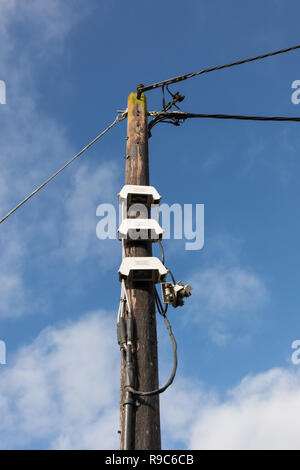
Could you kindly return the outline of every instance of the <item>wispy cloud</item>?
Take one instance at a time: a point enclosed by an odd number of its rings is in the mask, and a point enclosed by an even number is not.
[[[8,365],[2,367],[0,381],[0,408],[2,417],[0,426],[1,448],[36,448],[41,446],[41,440],[46,439],[48,448],[82,448],[101,449],[118,447],[119,379],[119,357],[112,320],[108,312],[97,311],[84,316],[78,322],[70,322],[59,327],[47,327],[32,343],[17,352],[14,359],[7,357]]]
[[[238,322],[240,326],[254,322],[256,312],[260,311],[266,304],[270,297],[266,281],[257,273],[253,267],[245,265],[241,262],[242,243],[224,235],[211,240],[211,245],[205,255],[203,268],[193,273],[189,279],[193,289],[192,296],[186,307],[193,312],[193,321],[205,323],[211,337],[216,344],[223,345],[231,338],[231,327],[234,322]]]
[[[206,268],[193,279],[196,286],[196,293],[205,306],[207,311],[220,317],[224,316],[229,311],[233,311],[237,310],[244,311],[248,310],[249,308],[254,309],[266,299],[267,292],[265,287],[261,280],[249,269],[238,266],[229,266],[218,265],[211,268]]]
[[[24,255],[24,247],[19,234],[14,229],[10,229],[0,234],[0,242],[2,247],[4,248],[1,254],[0,275],[0,296],[1,300],[0,305],[0,319],[16,317],[22,315],[26,310],[27,301],[28,301],[26,290],[25,290],[22,276]]]
[[[75,175],[74,182],[70,189],[69,193],[66,197],[65,208],[63,255],[69,252],[72,260],[76,262],[80,262],[89,256],[100,255],[103,264],[105,265],[105,259],[110,253],[110,264],[113,256],[120,254],[120,245],[118,241],[114,240],[106,240],[105,243],[96,238],[96,225],[99,220],[96,216],[96,209],[100,203],[108,203],[113,204],[117,202],[117,195],[120,184],[120,171],[115,164],[110,163],[99,166],[96,170],[87,165],[82,165]]]
[[[18,23],[21,19],[24,24],[31,28],[31,35],[36,34],[42,42],[46,42],[50,40],[59,40],[64,38],[74,24],[84,16],[86,11],[84,7],[79,10],[74,7],[79,3],[77,0],[72,0],[68,3],[55,0],[45,3],[38,0],[28,0],[25,2],[19,2],[15,0],[1,0],[0,9],[1,14],[0,25],[0,30],[2,34],[10,35],[10,28],[12,23]],[[30,36],[26,45],[33,46]]]
[[[245,377],[237,386],[227,392],[226,396],[222,401],[214,391],[206,390],[201,383],[185,380],[170,391],[168,397],[162,400],[162,412],[168,448],[178,446],[193,449],[257,450],[262,449],[299,449],[298,424],[300,417],[298,404],[300,397],[300,375],[299,370],[273,368],[260,374]]]
[[[7,86],[7,104],[2,106],[0,111],[0,162],[1,166],[0,187],[0,213],[2,217],[6,213],[78,151],[67,136],[66,128],[45,112],[39,105],[39,97],[35,85],[41,61],[55,66],[55,54],[62,54],[69,32],[87,15],[88,7],[80,4],[80,8],[75,8],[79,1],[62,2],[58,0],[46,3],[35,0],[20,3],[13,0],[2,0],[0,4],[0,61],[1,79],[5,79]],[[89,247],[92,254],[101,252],[102,246],[96,238],[96,209],[104,193],[110,198],[111,192],[109,186],[113,187],[116,173],[112,165],[101,166],[96,171],[87,164],[76,169],[73,178],[64,183],[64,175],[59,176],[61,182],[59,190],[55,190],[55,181],[15,214],[2,225],[0,234],[1,262],[0,272],[1,284],[1,295],[0,318],[9,317],[35,311],[35,302],[31,286],[28,282],[24,272],[29,266],[34,270],[34,265],[47,266],[51,260],[56,261],[58,256],[69,263],[77,263],[83,259]],[[22,44],[20,40],[21,33],[26,33],[26,43]],[[84,177],[89,179],[90,184],[84,183]],[[105,265],[104,255],[99,261]],[[20,34],[15,33],[17,27]]]
[[[192,426],[189,447],[197,449],[299,449],[298,431],[300,388],[300,373],[296,370],[272,369],[264,373],[247,377],[235,388],[228,393],[228,398],[223,402],[209,406],[200,412]]]
[[[118,447],[119,405],[119,355],[115,340],[114,324],[109,313],[98,311],[85,315],[75,322],[69,322],[60,326],[46,328],[32,343],[18,350],[13,359],[8,356],[9,367],[3,366],[0,379],[0,438],[2,448],[105,449]],[[298,368],[286,369],[273,368],[263,373],[247,376],[235,387],[227,391],[224,398],[220,399],[216,391],[206,387],[201,382],[185,377],[178,378],[173,386],[161,397],[161,411],[164,448],[219,449],[299,449],[297,423],[299,419],[300,375]]]

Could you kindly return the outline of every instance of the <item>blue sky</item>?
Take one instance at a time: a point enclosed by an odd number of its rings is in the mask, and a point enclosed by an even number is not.
[[[292,342],[300,338],[299,243],[299,124],[203,120],[189,120],[179,128],[165,125],[155,127],[149,142],[151,181],[167,203],[205,204],[205,245],[201,251],[185,251],[185,240],[165,240],[166,262],[177,278],[193,284],[193,294],[184,308],[169,311],[179,349],[179,370],[173,386],[161,398],[163,448],[299,448],[297,422],[300,394],[300,368],[291,363]],[[0,105],[0,212],[2,216],[115,119],[117,109],[126,109],[128,95],[141,82],[145,84],[299,43],[299,3],[292,0],[288,4],[282,0],[241,2],[232,0],[144,2],[58,0],[0,0],[0,77],[7,85],[6,105]],[[124,183],[126,122],[121,123],[0,227],[1,262],[0,267],[0,337],[7,345],[7,365],[0,365],[0,448],[118,448],[119,350],[114,336],[119,294],[118,269],[121,257],[120,242],[113,240],[99,241],[96,236],[96,207],[101,203],[117,203],[117,194]],[[299,115],[300,105],[292,104],[292,81],[300,79],[298,51],[202,76],[171,86],[186,97],[180,108],[188,112],[276,115]],[[160,382],[167,378],[171,367],[170,341],[159,319]],[[148,110],[161,109],[161,94],[158,90],[147,93]]]

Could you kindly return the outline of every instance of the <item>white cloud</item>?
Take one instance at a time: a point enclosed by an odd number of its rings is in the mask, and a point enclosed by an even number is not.
[[[1,218],[7,212],[55,169],[62,158],[66,158],[72,153],[72,149],[65,136],[65,131],[50,118],[39,111],[36,105],[34,94],[26,86],[29,77],[33,72],[34,61],[24,53],[23,49],[15,49],[15,39],[10,27],[20,20],[20,5],[13,1],[5,2],[1,1],[0,7],[1,16],[0,23],[0,39],[1,43],[0,60],[1,78],[5,79],[9,96],[6,105],[1,106],[0,113],[0,162],[1,166],[0,191],[0,208]],[[34,308],[36,302],[32,299],[28,302],[30,289],[26,290],[24,275],[26,260],[30,255],[43,224],[46,220],[44,216],[45,210],[43,204],[31,204],[30,209],[24,218],[24,208],[15,216],[1,225],[0,240],[1,257],[0,276],[1,283],[0,292],[1,296],[0,317],[11,317],[19,315]],[[27,25],[30,29],[29,21],[38,21],[34,5]],[[24,2],[29,15],[30,5],[38,2]],[[43,213],[38,225],[36,217]],[[42,41],[43,33],[39,39]],[[57,198],[55,192],[53,199]]]
[[[251,270],[237,266],[227,267],[218,265],[211,268],[207,268],[195,276],[196,293],[205,304],[207,311],[222,315],[226,312],[238,309],[244,311],[250,308],[253,309],[262,303],[265,299],[267,294],[265,286],[259,278]]]
[[[20,3],[8,0],[1,3],[1,22],[7,25],[6,31],[0,30],[1,49],[0,58],[1,79],[5,80],[7,88],[7,103],[1,107],[0,119],[1,129],[0,149],[1,153],[1,180],[5,182],[1,187],[1,213],[9,208],[13,203],[17,202],[56,170],[59,164],[65,163],[75,152],[65,133],[66,129],[45,113],[37,105],[38,92],[35,87],[35,75],[40,72],[40,65],[37,60],[36,53],[32,58],[32,46],[38,44],[39,48],[43,49],[48,57],[51,51],[56,51],[55,42],[57,38],[64,39],[75,23],[74,15],[71,8],[58,0],[46,3],[35,0]],[[25,44],[18,44],[18,34],[12,31],[20,23],[27,32]],[[38,42],[34,36],[34,24],[39,28]],[[81,16],[77,12],[75,17]]]
[[[272,369],[259,375],[246,377],[239,386],[229,392],[227,400],[222,403],[210,406],[200,412],[191,427],[191,436],[189,442],[189,448],[195,449],[300,449],[299,438],[299,430],[300,410],[299,406],[300,394],[300,375],[298,371],[292,371],[281,369]]]
[[[216,236],[212,236],[202,252],[202,266],[186,277],[187,282],[193,286],[192,295],[185,303],[185,313],[182,322],[191,322],[205,329],[215,344],[223,347],[230,339],[234,339],[234,329],[239,328],[239,340],[248,340],[255,327],[259,324],[263,310],[271,299],[267,281],[251,266],[246,265],[243,260],[244,241],[223,233]]]
[[[177,377],[173,385],[164,393],[160,396],[161,406],[161,418],[162,440],[163,448],[170,448],[177,442],[183,442],[187,445],[191,435],[191,428],[200,407],[204,407],[214,402],[215,398],[214,392],[207,393],[202,383],[187,378]]]
[[[84,16],[85,8],[81,8],[80,12],[75,8],[76,0],[72,0],[67,3],[59,0],[53,0],[50,2],[42,2],[39,0],[26,0],[26,2],[21,2],[14,0],[1,0],[0,7],[0,30],[2,34],[10,34],[9,28],[13,22],[18,22],[22,21],[23,27],[27,25],[31,27],[31,34],[35,31],[38,35],[40,40],[39,47],[41,46],[41,42],[60,39],[65,36],[80,17]],[[27,38],[29,44],[31,38]]]
[[[189,280],[193,288],[192,296],[188,303],[189,318],[192,316],[194,321],[199,322],[205,322],[212,340],[219,345],[223,345],[229,341],[231,337],[231,326],[234,321],[238,320],[240,327],[245,324],[249,325],[257,322],[256,312],[260,310],[265,305],[269,298],[268,290],[264,281],[250,268],[236,264],[226,263],[222,264],[215,264],[210,267],[205,267],[200,271],[194,274]]]
[[[47,328],[30,344],[20,349],[12,360],[8,351],[7,365],[2,367],[0,379],[0,446],[5,449],[27,448],[80,449],[118,448],[119,405],[119,353],[115,339],[114,322],[111,316],[104,312],[98,311],[89,314],[76,321],[57,327]],[[235,387],[227,392],[224,399],[219,399],[215,390],[208,390],[200,382],[186,378],[177,378],[171,388],[161,396],[161,405],[163,444],[165,448],[218,449],[300,449],[298,434],[300,387],[300,373],[298,369],[283,369],[275,368],[263,373],[246,377]]]
[[[299,438],[300,402],[300,373],[298,369],[291,370],[274,368],[258,375],[248,376],[243,379],[239,385],[229,391],[223,400],[218,399],[216,393],[205,390],[201,384],[191,381],[184,381],[175,384],[167,397],[163,398],[162,414],[166,440],[168,447],[177,446],[183,448],[208,450],[215,449],[235,450],[288,449],[300,449]]]
[[[64,52],[65,40],[72,29],[87,13],[90,7],[81,3],[79,8],[75,8],[78,1],[63,2],[59,0],[44,2],[37,0],[29,0],[25,2],[17,2],[13,0],[0,0],[0,61],[1,79],[5,80],[7,87],[7,103],[0,108],[0,211],[1,217],[68,160],[78,151],[69,140],[64,126],[46,113],[38,104],[40,99],[35,84],[43,61],[43,67],[56,67],[52,56]],[[87,248],[93,246],[89,253],[94,254],[104,249],[95,233],[97,220],[95,212],[104,188],[107,194],[109,183],[113,184],[113,171],[111,165],[103,166],[97,172],[87,165],[75,171],[70,169],[75,181],[72,186],[72,177],[64,181],[65,175],[59,175],[60,182],[56,180],[34,197],[15,214],[1,225],[0,238],[1,259],[0,274],[1,285],[0,290],[1,298],[0,317],[10,317],[33,311],[36,303],[31,293],[33,284],[26,286],[25,270],[29,265],[33,269],[36,262],[38,269],[43,269],[52,261],[57,262],[55,255],[59,252],[61,259],[70,263],[81,260],[87,252]],[[20,34],[26,34],[26,42],[20,43]],[[99,260],[104,264],[108,263],[104,256]],[[90,180],[90,185],[84,183],[84,177]],[[89,222],[86,226],[81,222]]]
[[[19,232],[13,227],[7,227],[6,231],[2,230],[0,232],[1,260],[0,269],[0,296],[1,300],[0,305],[0,319],[21,316],[26,310],[27,306],[28,296],[22,279],[24,256],[24,250],[25,250],[22,238]],[[31,306],[32,306],[36,303],[33,299]]]
[[[119,356],[113,320],[107,313],[99,311],[85,316],[78,321],[57,328],[51,327],[43,331],[33,343],[19,350],[13,360],[7,355],[7,365],[2,367],[0,381],[0,411],[1,415],[0,432],[2,448],[11,448],[38,447],[43,439],[47,439],[47,447],[62,449],[81,448],[85,449],[118,448],[119,404]]]
[[[96,170],[87,165],[82,165],[75,175],[74,182],[66,198],[65,209],[66,218],[65,223],[63,250],[69,252],[73,261],[79,262],[91,255],[100,254],[103,266],[111,264],[114,255],[120,257],[120,244],[118,241],[100,240],[96,238],[96,227],[99,220],[96,216],[96,209],[100,203],[108,203],[113,204],[117,202],[117,195],[120,184],[120,171],[115,164],[107,163],[100,166]]]

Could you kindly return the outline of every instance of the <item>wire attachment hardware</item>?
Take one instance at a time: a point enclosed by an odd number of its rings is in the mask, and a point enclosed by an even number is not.
[[[184,298],[191,296],[191,292],[192,288],[190,285],[185,285],[179,280],[175,285],[171,282],[163,282],[161,283],[163,302],[166,304],[171,304],[175,308],[179,306],[184,306]]]

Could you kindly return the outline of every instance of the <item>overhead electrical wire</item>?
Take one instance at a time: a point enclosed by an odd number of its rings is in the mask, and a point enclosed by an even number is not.
[[[239,115],[223,114],[191,113],[180,111],[171,111],[167,112],[163,111],[159,111],[157,112],[153,111],[148,113],[150,116],[168,118],[183,120],[189,118],[202,118],[225,119],[247,120],[264,121],[273,121],[300,122],[300,117],[294,116],[271,116]]]
[[[46,180],[39,186],[33,191],[23,200],[3,217],[0,221],[0,225],[2,223],[22,206],[32,197],[48,184],[52,180],[67,167],[75,160],[79,157],[113,127],[118,123],[125,119],[127,115],[127,109],[125,111],[118,115],[112,123],[104,130],[98,135],[88,144],[70,160],[62,167]]]
[[[164,88],[171,84],[180,82],[189,78],[214,71],[223,69],[281,54],[289,52],[300,48],[300,45],[296,45],[291,47],[259,55],[251,58],[243,59],[238,61],[225,64],[200,70],[201,71],[181,75],[165,80],[146,86],[142,85],[138,85],[137,89],[138,95],[144,92],[160,87]],[[279,117],[249,116],[236,115],[214,114],[202,114],[180,113],[180,116],[176,117],[175,112],[167,114],[165,109],[165,117],[160,112],[160,122],[166,122],[163,118],[170,117],[174,120],[169,123],[178,124],[178,119],[195,118],[235,119],[244,120],[271,121],[282,121],[299,122],[300,118],[296,117]],[[0,220],[0,224],[1,224],[28,201],[32,197],[42,189],[76,159],[80,156],[116,124],[126,118],[127,114],[127,110],[117,116],[115,120],[103,131],[69,161],[33,191],[10,211]],[[152,127],[156,123],[152,122]]]
[[[212,119],[235,120],[262,121],[283,122],[300,122],[300,117],[296,116],[270,116],[248,115],[219,114],[197,113],[192,113],[180,111],[152,111],[147,114],[153,117],[148,126],[149,132],[157,123],[167,123],[179,126],[181,121],[191,118],[205,118]]]
[[[300,49],[300,45],[296,45],[291,47],[274,51],[256,56],[251,58],[244,59],[226,64],[203,69],[197,72],[189,73],[181,75],[168,79],[146,86],[139,84],[137,88],[138,95],[147,91],[175,83],[203,74],[243,64],[263,59],[269,57],[289,52],[298,49]]]

